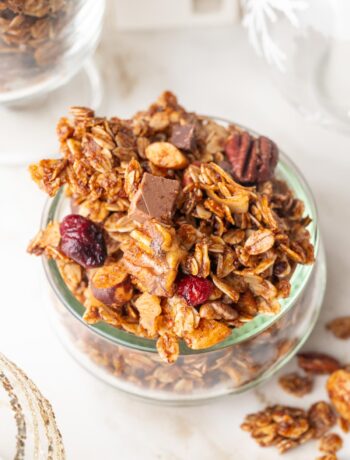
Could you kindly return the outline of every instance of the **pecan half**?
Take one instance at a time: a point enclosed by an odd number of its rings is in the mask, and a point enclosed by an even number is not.
[[[232,171],[236,180],[242,184],[253,184],[269,180],[273,175],[278,159],[278,149],[275,143],[266,137],[262,136],[255,139],[246,131],[241,133],[234,133],[227,141],[225,147],[225,152],[232,166]]]
[[[303,376],[295,372],[293,372],[280,377],[279,382],[280,386],[287,392],[297,397],[301,397],[311,392],[313,387],[313,379],[309,376]]]
[[[330,374],[340,368],[340,364],[338,360],[326,354],[314,352],[306,352],[298,354],[298,364],[300,368],[307,372],[314,374]]]
[[[326,325],[326,328],[332,332],[335,337],[345,340],[350,338],[350,316],[347,316],[343,317],[335,318]]]

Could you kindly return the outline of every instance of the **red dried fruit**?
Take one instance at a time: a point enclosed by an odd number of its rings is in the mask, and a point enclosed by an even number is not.
[[[200,305],[207,301],[212,293],[213,289],[213,284],[209,280],[195,276],[191,275],[186,275],[179,281],[177,291],[180,296],[184,297],[187,302],[191,305],[194,306]]]
[[[90,220],[82,216],[76,214],[72,214],[65,217],[60,225],[61,242],[60,247],[61,251],[68,257],[84,267],[89,268],[99,267],[103,265],[107,256],[107,251],[103,231],[99,226]]]

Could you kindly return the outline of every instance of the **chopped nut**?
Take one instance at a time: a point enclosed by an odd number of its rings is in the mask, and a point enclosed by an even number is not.
[[[144,293],[139,297],[138,297],[134,303],[136,307],[140,314],[140,323],[151,335],[155,335],[156,331],[155,324],[156,319],[161,313],[160,299],[157,296],[148,294],[149,293]]]
[[[155,295],[169,297],[173,294],[174,288],[174,282],[177,275],[177,270],[180,262],[184,255],[184,251],[179,246],[174,229],[165,227],[152,221],[144,223],[142,230],[144,231],[138,233],[132,232],[132,237],[124,241],[121,246],[124,255],[123,262],[128,272],[133,276],[138,288],[144,292],[148,292]]]
[[[279,382],[280,386],[287,392],[297,397],[301,397],[311,392],[313,387],[313,380],[308,376],[303,376],[295,372],[287,374],[279,378]]]
[[[130,281],[130,278],[124,267],[121,263],[117,262],[118,263],[110,263],[96,270],[91,277],[90,282],[91,291],[98,300],[106,305],[113,306],[120,306],[126,304],[133,296],[133,288]]]
[[[338,360],[328,355],[321,353],[311,352],[298,353],[298,364],[303,370],[312,374],[330,374],[336,370],[340,368],[340,364]]]
[[[187,332],[192,333],[198,326],[200,319],[199,315],[196,309],[187,303],[183,298],[178,296],[174,296],[168,300],[168,304],[171,310],[171,315],[173,319],[174,323],[174,331],[178,337],[183,337]]]
[[[157,341],[157,349],[160,356],[164,361],[170,364],[175,362],[177,360],[179,353],[179,347],[178,340],[176,336],[168,333],[165,333],[159,337]]]
[[[195,350],[207,348],[211,347],[220,342],[229,336],[231,332],[230,328],[224,324],[213,320],[208,320],[204,318],[201,318],[197,327],[193,331],[189,332],[185,332],[184,339],[189,348]]]

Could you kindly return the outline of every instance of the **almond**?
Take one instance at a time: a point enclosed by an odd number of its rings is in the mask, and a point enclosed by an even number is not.
[[[146,147],[145,153],[148,160],[153,164],[161,168],[170,169],[184,169],[188,164],[188,160],[184,154],[175,146],[167,142],[155,142]]]

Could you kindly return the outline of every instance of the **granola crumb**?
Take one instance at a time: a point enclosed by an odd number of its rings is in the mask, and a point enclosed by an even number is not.
[[[343,317],[339,317],[334,319],[328,323],[327,322],[326,329],[327,329],[336,337],[340,339],[345,340],[350,338],[350,316],[347,316]]]
[[[313,386],[313,380],[309,375],[304,376],[296,372],[293,372],[288,374],[281,376],[279,380],[279,385],[287,392],[297,397],[301,397],[312,392]]]
[[[330,454],[334,454],[343,447],[343,443],[342,439],[338,434],[334,433],[330,433],[325,435],[320,439],[319,450]]]

